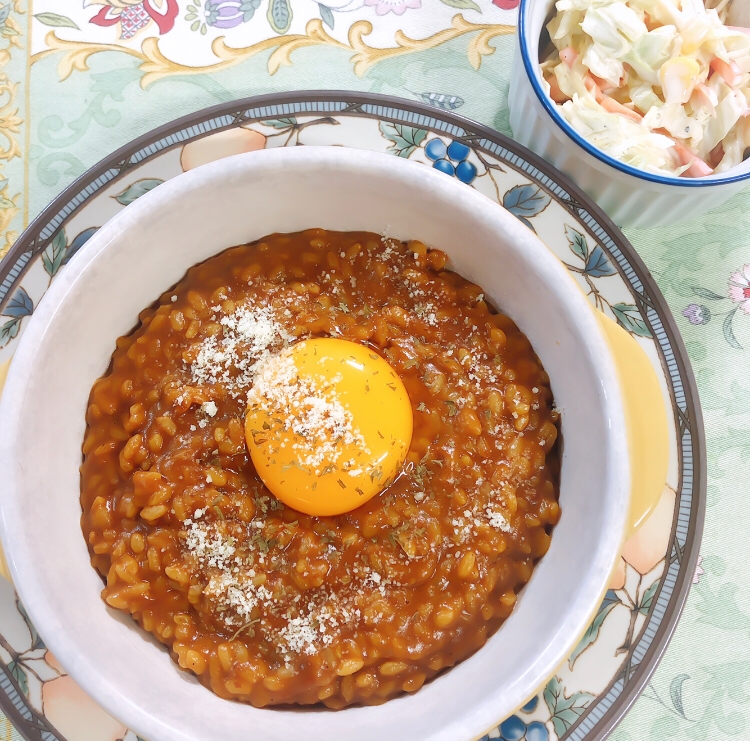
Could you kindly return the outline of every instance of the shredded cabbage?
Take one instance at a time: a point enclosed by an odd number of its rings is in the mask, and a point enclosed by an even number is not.
[[[541,65],[547,94],[551,83],[567,100],[558,106],[564,118],[587,140],[611,156],[634,167],[655,173],[696,177],[727,171],[741,163],[750,147],[750,30],[725,26],[718,10],[706,6],[703,0],[557,0],[556,14],[547,26],[556,51]]]
[[[660,174],[672,174],[685,168],[680,166],[671,153],[675,142],[663,135],[650,131],[648,127],[630,120],[616,113],[610,113],[602,109],[590,94],[583,97],[574,94],[572,99],[562,104],[561,111],[566,120],[590,142],[609,155],[633,167]]]

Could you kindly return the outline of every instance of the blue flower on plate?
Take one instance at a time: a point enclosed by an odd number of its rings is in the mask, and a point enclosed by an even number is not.
[[[454,176],[464,183],[469,184],[477,177],[477,169],[468,159],[471,149],[461,142],[453,141],[447,146],[439,137],[429,141],[425,147],[425,152],[428,158],[433,161],[434,168],[450,176]]]
[[[499,733],[499,737],[501,741],[550,741],[549,732],[544,723],[538,721],[534,721],[528,724],[521,719],[518,715],[512,715],[501,724],[498,729]],[[527,710],[532,704],[536,707],[536,703],[532,700],[527,705],[522,708],[522,712],[532,712],[534,708]],[[489,736],[485,736],[480,741],[490,741]]]
[[[534,721],[527,726],[525,741],[549,741],[549,733],[545,725],[538,721]]]
[[[538,696],[534,696],[526,705],[524,705],[521,710],[525,713],[532,713],[536,708],[538,704]]]
[[[505,741],[521,741],[525,737],[527,729],[525,722],[515,715],[512,715],[503,722],[499,728],[501,738]]]

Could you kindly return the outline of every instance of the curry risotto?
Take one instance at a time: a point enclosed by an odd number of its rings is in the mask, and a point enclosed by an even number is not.
[[[219,696],[255,705],[323,703],[330,708],[383,702],[400,693],[417,691],[427,679],[476,652],[511,613],[519,592],[550,545],[550,531],[559,518],[557,424],[548,378],[529,342],[510,319],[487,305],[480,288],[447,269],[447,256],[416,241],[406,243],[369,233],[310,230],[294,234],[276,234],[226,251],[190,269],[178,285],[141,313],[138,328],[118,340],[107,374],[95,383],[89,399],[81,479],[82,526],[94,566],[107,581],[102,594],[109,606],[126,612],[170,649],[175,660]],[[407,390],[413,416],[413,435],[401,471],[385,489],[358,508],[336,517],[313,517],[287,507],[264,486],[250,459],[243,424],[254,376],[265,362],[303,338],[334,337],[361,343],[388,362]]]

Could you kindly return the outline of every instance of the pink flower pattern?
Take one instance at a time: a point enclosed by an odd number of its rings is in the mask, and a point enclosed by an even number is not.
[[[696,568],[692,582],[694,584],[698,584],[700,581],[700,577],[705,573],[702,567],[703,556],[699,555],[697,563]]]
[[[111,4],[111,0],[93,0],[93,4],[105,6],[88,22],[92,24],[105,27],[120,24],[122,40],[132,38],[137,32],[149,24],[151,20],[155,21],[161,34],[165,34],[173,28],[179,8],[176,0],[167,0],[163,8],[161,0],[144,0],[139,4],[126,4],[122,7]]]
[[[743,312],[750,315],[750,264],[746,264],[730,276],[729,283],[729,296],[734,302],[738,303]]]

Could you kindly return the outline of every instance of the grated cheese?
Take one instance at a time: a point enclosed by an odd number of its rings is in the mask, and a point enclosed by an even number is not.
[[[494,510],[490,507],[487,507],[485,512],[490,525],[494,528],[507,533],[512,532],[512,528],[505,517],[502,513]]]
[[[291,352],[283,352],[266,358],[258,364],[253,386],[248,395],[248,404],[279,420],[283,430],[292,432],[297,438],[292,446],[298,453],[298,462],[320,474],[323,464],[336,464],[341,456],[343,446],[356,446],[365,453],[369,453],[361,432],[354,427],[352,415],[336,398],[335,386],[341,379],[340,375],[332,378],[300,378]]]
[[[233,398],[237,398],[252,384],[254,367],[272,352],[280,350],[293,339],[276,319],[270,307],[239,306],[232,314],[222,316],[219,321],[222,326],[222,337],[208,336],[201,340],[198,355],[191,365],[192,382],[200,385],[215,384],[224,384]],[[221,307],[215,307],[214,316],[220,315]]]
[[[204,583],[203,595],[212,605],[216,618],[229,629],[238,632],[253,625],[277,648],[287,665],[294,655],[312,655],[335,642],[344,626],[355,626],[365,620],[358,606],[364,594],[376,592],[385,597],[388,580],[368,567],[348,572],[357,580],[350,583],[348,588],[330,594],[326,586],[309,589],[302,593],[278,591],[263,584],[256,584],[256,575],[272,575],[274,561],[257,540],[265,525],[264,521],[255,519],[249,523],[210,521],[203,516],[209,511],[198,509],[182,523],[185,529],[184,545],[188,563]],[[238,540],[228,534],[229,527],[243,528],[245,535]]]

